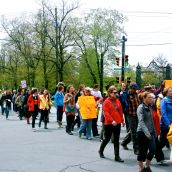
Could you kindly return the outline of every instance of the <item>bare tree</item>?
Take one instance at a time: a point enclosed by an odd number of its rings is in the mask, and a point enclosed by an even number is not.
[[[49,30],[47,30],[47,35],[55,51],[55,59],[54,57],[50,60],[55,64],[56,68],[56,82],[61,81],[63,81],[64,77],[64,68],[65,64],[74,56],[70,53],[65,53],[68,52],[75,44],[75,42],[73,38],[73,32],[74,34],[73,26],[71,20],[72,17],[71,16],[72,12],[78,8],[78,4],[79,3],[75,2],[69,5],[67,3],[65,0],[62,0],[60,8],[57,8],[53,9],[47,6],[46,5],[47,12],[50,17],[50,19],[52,22],[52,27],[49,28]]]
[[[35,59],[36,55],[33,48],[34,43],[33,40],[33,34],[32,30],[31,23],[30,23],[26,21],[24,22],[20,19],[16,19],[9,22],[6,21],[8,20],[3,20],[2,22],[2,26],[5,31],[8,35],[9,36],[9,40],[15,47],[20,53],[23,58],[24,58],[24,62],[26,66],[27,72],[27,77],[28,85],[31,85],[29,86],[34,87],[35,85],[35,72],[39,62],[39,59]]]

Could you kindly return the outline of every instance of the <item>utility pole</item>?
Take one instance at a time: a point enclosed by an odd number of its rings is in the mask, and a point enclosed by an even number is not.
[[[124,60],[125,56],[125,42],[127,41],[127,37],[126,39],[124,35],[122,38],[122,61],[121,74],[121,82],[124,82],[125,80],[124,70],[125,66],[125,58]]]
[[[57,47],[55,47],[56,61],[56,85],[58,83],[59,77],[59,64],[58,59],[59,61],[58,56],[59,56],[58,49],[58,23],[57,12],[57,8],[55,8],[55,29],[56,39],[55,37],[56,41],[55,46]]]

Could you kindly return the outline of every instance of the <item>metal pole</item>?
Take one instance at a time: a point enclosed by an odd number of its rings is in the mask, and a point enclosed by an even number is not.
[[[127,37],[126,39],[124,35],[122,38],[122,61],[121,74],[121,81],[124,82],[125,80],[125,72],[124,74],[125,63],[124,59],[125,55],[125,42],[127,41]]]
[[[56,55],[56,85],[58,83],[59,77],[59,73],[58,69],[59,69],[58,54],[58,23],[57,19],[58,21],[57,14],[57,8],[55,8],[55,27],[56,39],[55,37],[56,41],[56,45],[55,49]]]

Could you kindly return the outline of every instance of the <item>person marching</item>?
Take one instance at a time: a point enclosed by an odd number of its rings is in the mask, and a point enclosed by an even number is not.
[[[44,89],[43,93],[44,94],[39,96],[40,100],[40,107],[39,109],[41,110],[41,114],[39,122],[39,127],[41,127],[41,122],[44,121],[44,129],[49,129],[47,128],[48,118],[50,106],[52,106],[52,102],[51,101],[50,96],[47,89]]]
[[[19,112],[19,118],[21,121],[24,116],[24,111],[23,107],[24,99],[24,90],[21,91],[21,92],[17,97],[15,101],[15,103]]]
[[[78,100],[78,108],[79,108],[82,119],[82,123],[79,130],[79,136],[81,139],[82,133],[83,133],[87,132],[86,133],[86,137],[89,141],[90,140],[92,139],[91,134],[92,124],[93,118],[94,120],[97,116],[96,107],[97,109],[97,104],[94,96],[92,96],[91,91],[92,90],[88,87],[87,86],[84,90],[84,94],[79,97]],[[85,101],[86,99],[90,101],[88,102],[84,102],[84,103],[81,101]]]
[[[72,125],[74,121],[75,117],[76,106],[75,101],[75,90],[73,86],[71,84],[69,87],[68,85],[67,92],[65,95],[64,100],[64,107],[66,115],[67,126],[66,127],[66,133],[70,134],[68,135],[73,135],[72,131],[71,133],[72,129]]]
[[[172,123],[172,87],[169,87],[164,89],[164,93],[166,96],[162,99],[160,103],[161,115],[162,115],[161,118],[161,135],[160,137],[161,145],[162,149],[165,145],[169,145],[169,143],[166,136],[169,131],[170,126]]]
[[[58,85],[58,89],[55,95],[54,100],[55,107],[57,108],[57,121],[60,129],[61,126],[62,127],[63,112],[64,100],[64,92],[63,94],[64,90],[64,88],[61,84],[59,87]]]
[[[4,110],[6,114],[6,118],[8,121],[9,112],[11,109],[11,105],[12,99],[11,92],[8,90],[7,90],[4,95],[3,95],[1,99],[2,99],[3,108],[2,113],[2,115]]]
[[[39,109],[40,105],[40,98],[39,98],[37,89],[33,89],[30,96],[29,95],[28,102],[28,110],[30,113],[32,117],[32,127],[33,131],[37,131],[35,129],[35,121],[38,114]]]
[[[117,91],[115,87],[114,86],[110,86],[107,92],[108,93],[108,97],[104,102],[103,107],[105,120],[104,121],[104,138],[102,142],[99,150],[99,154],[100,158],[105,158],[104,154],[103,153],[106,146],[110,140],[113,133],[114,139],[114,147],[115,161],[119,162],[123,162],[125,161],[121,159],[119,153],[119,141],[121,128],[121,124],[125,125],[124,120],[122,108],[122,106],[120,102],[117,97]]]
[[[97,112],[97,117],[92,120],[92,129],[93,137],[99,136],[97,125],[98,118],[99,112],[102,106],[101,103],[98,103]],[[99,89],[100,89],[98,84],[97,83],[94,87],[93,91],[91,93],[96,99],[97,102],[101,102],[103,99],[102,95]]]
[[[147,92],[144,92],[143,95],[143,103],[140,104],[137,109],[138,125],[137,130],[138,148],[138,154],[137,159],[140,172],[151,172],[150,165],[153,158],[155,154],[156,150],[156,145],[155,141],[156,135],[156,130],[155,130],[153,118],[152,113],[152,105],[151,107],[152,101],[152,97],[151,93]],[[147,162],[146,163],[144,167],[143,162]]]

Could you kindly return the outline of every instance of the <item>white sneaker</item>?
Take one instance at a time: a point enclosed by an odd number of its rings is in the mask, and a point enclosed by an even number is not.
[[[33,130],[31,131],[36,132],[36,129],[34,128],[31,129]]]

